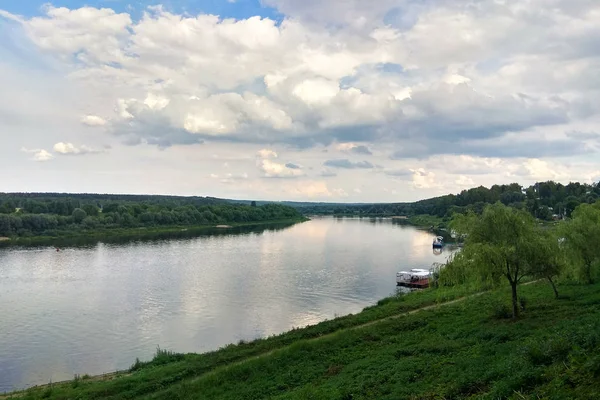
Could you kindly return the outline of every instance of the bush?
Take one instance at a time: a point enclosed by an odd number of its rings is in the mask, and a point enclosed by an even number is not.
[[[523,296],[520,296],[519,299],[519,303],[522,311],[524,311],[526,310],[526,306],[528,302],[527,298]]]
[[[168,350],[164,350],[157,346],[156,352],[151,362],[152,365],[161,365],[182,360],[184,358],[184,354],[178,353],[173,352]]]
[[[136,371],[140,369],[144,366],[144,362],[143,364],[139,359],[140,358],[136,358],[135,362],[129,369],[130,372],[132,372]]]
[[[525,347],[524,350],[526,360],[532,364],[538,366],[546,366],[556,362],[562,362],[567,360],[573,348],[571,342],[566,336],[561,335],[542,342],[538,342],[532,343]]]
[[[493,317],[496,319],[507,319],[512,318],[512,311],[510,307],[506,304],[504,303],[495,303],[493,306]]]

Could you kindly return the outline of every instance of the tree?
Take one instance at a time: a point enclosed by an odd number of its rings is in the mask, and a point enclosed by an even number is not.
[[[549,207],[545,206],[541,206],[538,210],[537,217],[542,220],[549,221],[551,221],[553,216],[552,212]]]
[[[87,213],[82,209],[81,208],[77,208],[73,210],[72,216],[73,218],[76,223],[80,223],[87,217]]]
[[[535,268],[534,264],[530,262],[531,242],[536,236],[536,229],[535,220],[526,212],[510,208],[499,203],[486,207],[481,216],[470,213],[466,215],[457,215],[453,220],[451,226],[454,231],[465,236],[465,243],[463,259],[468,261],[478,270],[481,279],[496,284],[506,278],[511,288],[513,319],[519,316],[518,296],[518,285],[524,277],[534,275]]]
[[[579,206],[580,202],[576,197],[572,196],[571,196],[566,199],[565,204],[565,213],[568,217],[572,217],[572,212]]]
[[[252,201],[251,203],[251,207],[256,207],[257,206],[256,201]]]
[[[95,217],[99,215],[99,208],[92,204],[86,204],[81,207],[84,210],[88,216]]]
[[[538,234],[531,238],[526,249],[526,258],[533,268],[532,271],[534,277],[547,280],[552,288],[556,299],[559,295],[556,285],[555,280],[563,271],[565,266],[564,258],[559,243],[559,239],[549,232],[540,230],[536,233]]]
[[[575,261],[575,265],[578,270],[580,276],[588,283],[594,283],[594,273],[593,268],[600,258],[598,251],[600,244],[600,202],[593,205],[585,204],[580,205],[572,212],[572,219],[561,226],[561,232],[565,239],[565,244],[570,254],[571,258]]]

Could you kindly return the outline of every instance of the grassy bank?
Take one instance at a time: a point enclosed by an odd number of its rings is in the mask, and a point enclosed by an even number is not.
[[[45,235],[21,237],[14,237],[7,240],[0,241],[0,247],[10,246],[62,245],[83,244],[104,240],[108,241],[147,240],[167,238],[190,237],[206,234],[240,232],[250,228],[259,228],[263,229],[270,228],[276,229],[307,221],[307,218],[300,218],[241,223],[229,223],[227,228],[221,228],[216,225],[178,226],[141,227],[79,230],[75,231],[57,231],[52,235]]]
[[[136,364],[134,371],[106,380],[89,378],[14,394],[14,398],[33,399],[260,399],[348,399],[539,398],[557,399],[574,398],[588,399],[600,397],[600,284],[586,286],[568,285],[561,287],[563,298],[553,301],[551,289],[542,282],[522,287],[525,310],[518,321],[506,319],[504,310],[509,298],[505,290],[494,291],[443,306],[423,309],[428,306],[463,297],[466,289],[428,290],[420,293],[386,299],[360,313],[266,339],[230,346],[212,353],[179,355],[160,351],[152,362]],[[408,315],[407,311],[421,309]]]
[[[410,224],[418,227],[429,228],[433,227],[434,230],[438,230],[444,228],[445,228],[445,224],[442,218],[435,216],[431,215],[427,215],[417,215],[409,216],[408,221]]]

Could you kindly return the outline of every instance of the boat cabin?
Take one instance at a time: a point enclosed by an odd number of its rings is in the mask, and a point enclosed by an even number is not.
[[[428,288],[431,275],[430,271],[425,269],[412,269],[409,271],[401,271],[396,274],[397,286],[401,286],[415,288]]]
[[[433,241],[433,243],[432,244],[434,249],[439,249],[443,247],[443,237],[441,236],[437,236]]]

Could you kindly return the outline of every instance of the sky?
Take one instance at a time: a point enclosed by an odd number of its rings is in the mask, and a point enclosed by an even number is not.
[[[397,202],[417,200],[479,186],[516,182],[526,185],[542,180],[596,182],[600,179],[600,3],[596,0],[289,0],[53,0],[0,0],[0,166],[3,170],[0,191],[29,191],[194,195],[244,199],[344,202]]]

